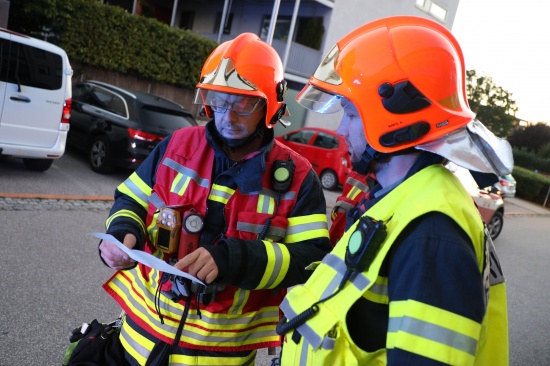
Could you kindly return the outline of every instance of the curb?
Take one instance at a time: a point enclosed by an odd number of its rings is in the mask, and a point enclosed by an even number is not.
[[[50,194],[30,193],[14,193],[0,192],[0,198],[25,199],[38,199],[61,200],[75,200],[98,201],[114,201],[113,197],[107,196],[89,196],[67,195]]]

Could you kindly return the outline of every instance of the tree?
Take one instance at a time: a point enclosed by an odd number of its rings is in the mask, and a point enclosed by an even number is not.
[[[516,130],[508,139],[511,145],[515,148],[523,149],[533,153],[540,153],[542,148],[550,142],[550,126],[543,122],[539,122],[539,123],[522,128]],[[543,152],[546,154],[547,147],[545,147]]]
[[[512,99],[512,94],[494,83],[491,77],[477,75],[475,70],[466,70],[466,88],[469,105],[473,112],[476,113],[476,118],[482,122],[486,127],[498,136],[502,137],[506,137],[511,134],[516,123],[515,113],[518,111],[515,100]]]

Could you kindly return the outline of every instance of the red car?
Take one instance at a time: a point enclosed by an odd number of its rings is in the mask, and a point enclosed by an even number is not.
[[[332,130],[322,128],[310,127],[305,127],[290,132],[284,135],[276,137],[277,140],[300,154],[310,161],[315,172],[319,175],[323,188],[329,190],[335,190],[338,186],[343,184],[351,171],[351,163],[347,145],[344,138]]]

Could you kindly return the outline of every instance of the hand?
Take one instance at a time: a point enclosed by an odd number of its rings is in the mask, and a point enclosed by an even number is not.
[[[218,277],[218,268],[214,260],[209,251],[203,248],[199,248],[181,259],[173,266],[182,271],[185,267],[189,267],[187,272],[191,275],[198,278],[207,284],[211,283]]]
[[[115,244],[105,240],[103,240],[99,246],[101,256],[107,265],[112,268],[117,269],[124,269],[132,267],[135,265],[135,261],[129,257],[126,253],[115,245]],[[135,246],[137,241],[136,237],[132,234],[126,234],[122,243],[127,247],[131,249]]]

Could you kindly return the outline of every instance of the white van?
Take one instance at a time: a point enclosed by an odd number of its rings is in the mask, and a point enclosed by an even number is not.
[[[66,53],[63,49],[50,43],[0,28],[0,155],[5,155],[22,158],[26,167],[33,170],[42,171],[47,170],[52,164],[54,159],[60,158],[64,154],[69,124],[72,88],[71,81],[73,72]]]

